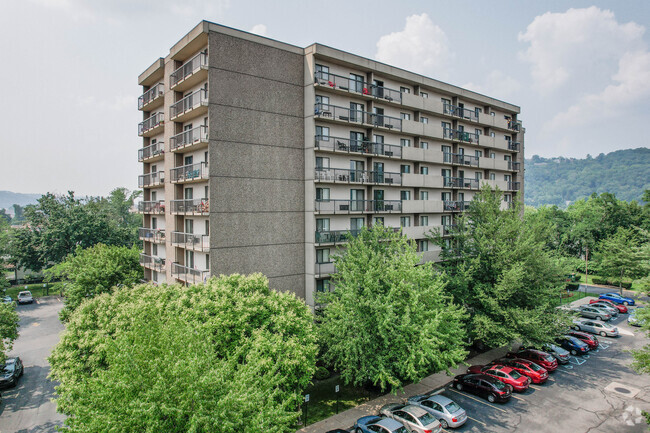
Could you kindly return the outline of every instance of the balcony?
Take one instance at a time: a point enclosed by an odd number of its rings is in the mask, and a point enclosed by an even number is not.
[[[478,122],[479,118],[476,112],[468,109],[450,104],[445,103],[443,106],[443,113],[456,117],[469,120],[471,121]]]
[[[448,177],[444,177],[443,187],[453,188],[474,189],[478,189],[480,185],[480,181],[476,179],[468,178]]]
[[[507,161],[508,163],[508,170],[513,171],[519,171],[521,168],[521,163],[519,162]]]
[[[521,128],[521,123],[517,121],[513,120],[508,120],[507,123],[507,128],[511,130],[516,132],[520,132]]]
[[[370,97],[384,100],[392,102],[401,103],[402,93],[398,90],[376,85],[362,81],[358,81],[347,77],[321,71],[315,71],[314,81],[317,86],[321,86],[346,92],[356,93]]]
[[[205,282],[210,275],[210,270],[202,270],[196,269],[182,265],[178,263],[172,263],[172,276],[186,283],[194,284],[201,283]]]
[[[443,210],[446,211],[450,211],[454,212],[465,211],[469,209],[471,201],[447,201],[447,200],[443,202]]]
[[[140,257],[140,265],[148,269],[160,272],[164,272],[166,259],[155,256],[147,255],[141,252]]]
[[[365,141],[353,140],[346,138],[315,135],[315,147],[317,150],[361,154],[368,154],[382,156],[402,158],[402,146]]]
[[[200,89],[174,103],[170,108],[170,119],[179,122],[183,122],[189,118],[198,116],[206,113],[208,109],[208,95],[206,89]]]
[[[343,200],[335,199],[333,200],[316,200],[315,205],[315,212],[322,214],[340,214],[363,213],[402,213],[402,200]]]
[[[455,233],[457,226],[456,224],[447,224],[442,226],[441,234],[444,236],[448,236],[454,233]]]
[[[171,200],[170,204],[171,206],[171,214],[190,215],[207,215],[209,212],[209,198],[202,198],[200,199],[189,199]]]
[[[319,182],[344,183],[376,184],[401,185],[401,173],[380,172],[361,170],[340,169],[326,168],[316,168],[315,173],[315,181]]]
[[[181,91],[186,90],[207,79],[208,59],[207,52],[201,52],[188,61],[170,75],[170,90]]]
[[[332,105],[331,104],[315,103],[315,116],[320,119],[370,125],[374,127],[380,127],[390,129],[402,130],[402,119],[381,114],[376,114],[359,110],[354,110],[349,108]]]
[[[164,83],[158,83],[151,87],[138,98],[138,110],[145,110],[149,111],[163,104],[164,98]]]
[[[204,125],[201,125],[171,137],[170,140],[170,147],[171,151],[180,151],[197,150],[204,147],[207,147],[208,143],[208,127]]]
[[[138,184],[139,188],[148,187],[153,187],[165,184],[164,183],[164,171],[157,171],[159,172],[147,173],[149,174],[140,175],[138,179]]]
[[[201,181],[208,179],[209,175],[208,170],[208,162],[199,162],[201,163],[191,164],[171,169],[170,172],[170,179],[172,183],[189,183]]]
[[[515,151],[520,151],[520,144],[521,143],[517,142],[508,141],[508,145],[507,146],[508,150]]]
[[[512,191],[516,191],[520,190],[520,182],[516,182],[510,181],[508,183],[508,190]]]
[[[479,165],[479,158],[475,156],[468,155],[462,154],[449,154],[451,157],[451,162],[454,164],[478,167]]]
[[[334,262],[327,262],[323,263],[316,263],[315,266],[315,271],[314,269],[315,277],[317,278],[325,276],[332,274],[336,272],[336,268]]]
[[[143,161],[151,162],[164,159],[164,142],[157,142],[150,145],[142,148],[138,150],[138,162],[145,162]]]
[[[315,236],[315,242],[318,244],[335,244],[346,243],[349,237],[354,237],[358,236],[361,232],[361,230],[338,230],[334,231],[316,231]]]
[[[178,232],[172,232],[171,242],[173,246],[182,247],[186,249],[191,250],[202,252],[209,252],[210,246],[209,239],[209,235],[205,234],[198,234]]]
[[[444,128],[443,137],[449,139],[456,141],[478,145],[479,143],[479,134],[467,132],[463,130],[456,130],[449,128]]]
[[[149,137],[161,133],[164,125],[164,112],[157,112],[152,115],[138,125],[138,136]]]
[[[139,239],[145,241],[156,243],[165,243],[165,229],[139,228]]]
[[[138,212],[146,214],[165,214],[165,204],[163,199],[159,201],[145,201],[139,202],[138,207]]]

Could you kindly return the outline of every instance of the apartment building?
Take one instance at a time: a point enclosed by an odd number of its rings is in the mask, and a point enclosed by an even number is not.
[[[313,306],[315,292],[328,290],[336,249],[345,248],[346,235],[376,223],[402,229],[404,234],[416,241],[423,261],[436,260],[439,252],[426,241],[426,234],[435,227],[446,233],[483,183],[503,190],[503,207],[516,200],[523,200],[523,162],[524,134],[517,106],[423,76],[319,44],[303,48],[203,21],[138,77],[144,91],[137,104],[144,117],[137,131],[144,141],[137,154],[144,170],[138,181],[145,194],[139,208],[144,217],[140,237],[145,242],[141,260],[148,281],[198,283],[211,275],[262,272],[268,277],[272,288],[294,292]]]

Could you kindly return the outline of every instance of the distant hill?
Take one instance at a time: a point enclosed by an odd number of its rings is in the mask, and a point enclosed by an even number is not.
[[[28,204],[34,204],[38,201],[36,200],[41,197],[41,194],[30,194],[16,193],[8,191],[0,191],[0,208],[10,209],[13,213],[13,205],[17,204],[23,207]]]
[[[594,158],[589,155],[584,159],[566,158],[562,157],[552,158],[542,158],[536,155],[529,159],[525,159],[525,204],[537,207],[546,204],[564,207],[570,202],[587,197],[593,193],[599,194],[605,192],[614,193],[618,199],[629,201],[636,200],[640,202],[644,189],[650,189],[650,148],[638,148],[617,151],[606,154],[601,154]]]

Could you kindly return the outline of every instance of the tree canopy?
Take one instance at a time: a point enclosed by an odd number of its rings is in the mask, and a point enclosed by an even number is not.
[[[0,302],[0,365],[4,364],[6,357],[6,352],[10,350],[14,342],[18,337],[19,317],[13,304],[14,303],[8,303]],[[4,279],[4,277],[0,277],[0,278]]]

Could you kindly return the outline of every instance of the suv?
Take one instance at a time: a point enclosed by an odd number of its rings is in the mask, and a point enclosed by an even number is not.
[[[20,291],[17,297],[17,304],[33,303],[34,301],[32,294],[30,291]]]

